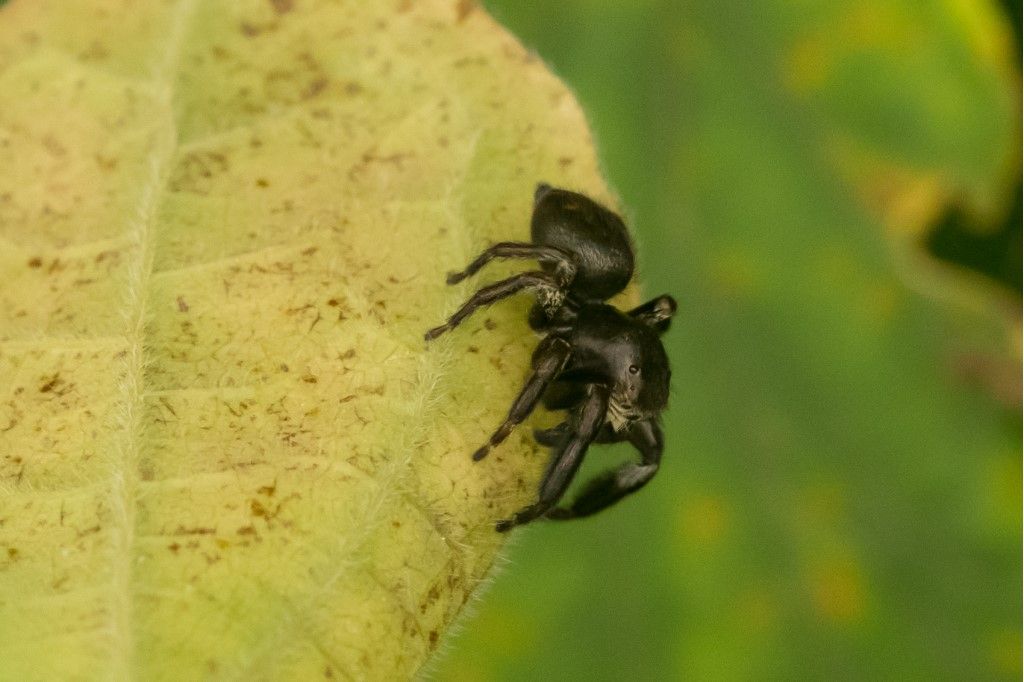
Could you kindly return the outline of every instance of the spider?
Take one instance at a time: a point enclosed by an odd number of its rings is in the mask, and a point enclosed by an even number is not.
[[[552,459],[541,482],[537,501],[495,524],[500,533],[543,516],[549,519],[568,519],[592,515],[644,486],[657,473],[663,449],[663,436],[658,420],[668,401],[670,373],[668,359],[659,336],[667,330],[677,305],[672,297],[664,294],[625,313],[605,302],[628,286],[634,271],[634,252],[626,227],[619,216],[584,195],[541,183],[535,190],[530,242],[501,242],[485,250],[462,271],[447,275],[450,286],[472,276],[494,259],[535,259],[541,268],[516,275],[477,290],[445,323],[426,332],[427,342],[454,328],[476,310],[524,290],[538,296],[528,318],[532,329],[544,335],[532,356],[532,372],[503,422],[472,458],[479,462],[542,402],[550,410],[567,410],[566,420],[553,428],[534,431],[535,441],[552,449]],[[628,441],[640,454],[640,462],[629,462],[592,480],[569,506],[556,506],[567,490],[591,443],[610,443]]]

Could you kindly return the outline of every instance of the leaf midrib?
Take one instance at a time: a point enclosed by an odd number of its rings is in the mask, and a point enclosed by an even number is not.
[[[128,243],[136,255],[130,262],[125,284],[125,335],[126,349],[121,390],[124,403],[120,427],[123,436],[119,470],[113,472],[111,487],[112,512],[115,517],[113,549],[113,597],[116,601],[112,609],[112,653],[114,672],[117,679],[135,678],[135,657],[133,579],[135,551],[139,450],[144,438],[143,414],[145,393],[147,298],[153,261],[153,238],[159,202],[177,151],[178,127],[174,112],[174,91],[181,51],[196,0],[179,0],[174,9],[163,54],[154,66],[151,79],[157,103],[162,112],[162,120],[154,127],[154,144],[147,175],[134,212],[127,225]]]

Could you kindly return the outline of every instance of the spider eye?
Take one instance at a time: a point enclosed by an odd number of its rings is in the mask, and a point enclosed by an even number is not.
[[[639,373],[640,372],[640,368],[636,365],[630,365],[628,369],[629,373],[634,375]]]

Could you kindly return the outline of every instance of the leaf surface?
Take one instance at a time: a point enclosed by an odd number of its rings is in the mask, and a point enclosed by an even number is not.
[[[501,541],[492,524],[530,499],[542,463],[524,429],[485,462],[474,465],[468,456],[500,421],[525,372],[532,343],[525,324],[526,301],[496,307],[426,349],[421,336],[466,297],[471,284],[446,289],[443,272],[462,266],[491,239],[526,239],[532,187],[539,180],[579,187],[607,201],[580,110],[565,88],[482,12],[467,2],[345,2],[278,0],[225,3],[96,0],[86,3],[15,1],[0,9],[0,535],[0,677],[7,679],[225,679],[402,678],[417,670],[493,562]]]

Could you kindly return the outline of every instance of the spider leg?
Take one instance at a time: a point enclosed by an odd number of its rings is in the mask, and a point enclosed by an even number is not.
[[[506,532],[515,526],[526,523],[543,515],[553,507],[565,492],[582,461],[589,445],[594,439],[603,425],[607,409],[609,392],[606,387],[594,384],[590,386],[587,397],[574,417],[571,436],[566,440],[552,461],[541,483],[538,501],[518,511],[509,519],[499,521],[495,528],[500,532]]]
[[[548,429],[534,429],[534,439],[538,444],[549,447],[558,447],[570,433],[568,422],[563,422]],[[601,444],[614,443],[619,442],[625,439],[622,435],[615,432],[607,422],[601,429],[592,442]]]
[[[538,444],[549,447],[555,447],[559,445],[569,433],[569,426],[565,421],[556,426],[546,429],[534,429],[534,439]]]
[[[455,284],[476,273],[493,259],[506,259],[511,258],[536,259],[543,263],[547,262],[559,264],[564,263],[574,271],[570,258],[560,249],[549,246],[540,246],[529,243],[517,242],[502,242],[493,245],[485,250],[462,271],[449,273],[447,277],[447,285]]]
[[[627,315],[640,321],[649,326],[653,327],[660,333],[666,332],[677,309],[676,301],[670,295],[661,295],[629,311]]]
[[[663,436],[659,426],[653,421],[649,420],[635,423],[628,435],[628,440],[641,452],[641,463],[630,462],[615,470],[609,471],[592,480],[568,508],[553,508],[546,513],[547,518],[561,520],[589,516],[613,504],[625,496],[638,490],[651,480],[658,470],[663,449]]]
[[[545,298],[557,299],[563,296],[562,287],[556,276],[540,271],[532,271],[513,276],[482,288],[470,297],[462,307],[453,314],[445,324],[431,329],[425,334],[425,339],[429,341],[454,328],[477,309],[517,293],[525,289],[535,289]]]
[[[561,378],[550,386],[543,396],[543,404],[547,410],[559,410],[572,409],[582,401],[586,395],[587,385],[578,381],[567,380]]]
[[[533,373],[513,403],[506,419],[491,436],[488,443],[477,450],[473,455],[473,460],[478,461],[486,457],[490,449],[504,441],[514,428],[526,418],[533,410],[549,384],[565,365],[571,352],[571,348],[568,342],[562,339],[547,337],[539,344],[532,358]]]

